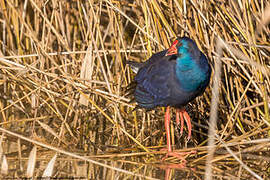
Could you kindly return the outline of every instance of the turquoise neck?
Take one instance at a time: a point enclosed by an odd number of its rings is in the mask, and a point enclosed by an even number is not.
[[[204,73],[197,63],[196,60],[192,59],[192,57],[187,53],[183,53],[182,56],[177,58],[176,63],[176,75],[182,89],[186,91],[194,91],[205,81],[206,77],[205,73]]]

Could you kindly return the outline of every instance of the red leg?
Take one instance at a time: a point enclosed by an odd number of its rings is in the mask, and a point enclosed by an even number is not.
[[[184,122],[183,115],[181,111],[182,110],[177,108],[176,111],[176,123],[178,127],[180,123],[179,120],[179,115],[181,120],[180,130],[180,133],[182,136],[183,132]]]
[[[191,129],[192,131],[191,119],[187,112],[184,110],[183,111],[183,115],[188,127],[188,141],[191,137]]]
[[[187,112],[186,113],[185,109],[177,109],[176,112],[176,123],[178,120],[178,125],[179,123],[179,117],[178,117],[180,114],[181,123],[180,130],[181,136],[183,132],[184,122],[184,118],[187,124],[188,132],[188,141],[191,137],[191,129],[192,131],[191,119]]]
[[[172,150],[171,144],[170,131],[170,109],[169,105],[166,109],[165,118],[165,126],[167,141],[167,146],[168,152],[171,152]]]
[[[182,156],[192,153],[195,153],[193,152],[189,152],[177,153],[172,151],[171,141],[170,132],[170,109],[169,105],[166,109],[165,118],[165,125],[166,133],[167,145],[167,149],[168,151],[166,155],[163,159],[164,161],[168,156],[172,156],[177,158],[181,160],[182,160],[183,166],[185,166],[185,161],[186,163],[185,157]],[[179,111],[180,112],[180,116],[181,118],[181,113],[183,112]],[[181,123],[182,125],[182,122]]]

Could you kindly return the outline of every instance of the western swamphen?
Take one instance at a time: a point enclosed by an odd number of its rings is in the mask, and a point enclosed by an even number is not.
[[[179,154],[172,151],[170,133],[170,106],[176,108],[176,125],[180,124],[179,115],[181,120],[181,125],[180,132],[183,133],[184,119],[186,121],[188,129],[188,140],[191,136],[191,124],[190,117],[183,107],[198,96],[202,95],[210,80],[211,68],[206,57],[198,48],[195,42],[189,38],[183,37],[175,40],[169,49],[154,54],[150,59],[143,63],[132,62],[128,62],[132,68],[138,70],[135,79],[136,85],[134,95],[135,99],[139,106],[148,110],[152,109],[158,106],[166,107],[165,120],[165,125],[167,141],[167,146],[168,152],[166,156],[174,156],[183,160],[183,157]]]

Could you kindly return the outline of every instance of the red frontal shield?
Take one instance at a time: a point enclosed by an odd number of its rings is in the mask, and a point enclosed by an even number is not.
[[[178,40],[175,40],[171,46],[168,50],[165,56],[167,56],[177,54],[177,50],[176,45],[178,44]]]

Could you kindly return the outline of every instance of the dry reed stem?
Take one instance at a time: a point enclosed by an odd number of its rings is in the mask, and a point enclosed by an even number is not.
[[[218,115],[219,92],[219,85],[221,78],[221,64],[220,57],[222,55],[222,43],[220,39],[218,39],[217,42],[217,52],[220,56],[216,58],[215,65],[215,70],[213,80],[212,98],[211,103],[211,107],[209,124],[208,137],[209,138],[208,143],[208,156],[206,160],[206,166],[205,175],[205,179],[208,180],[212,179],[212,164],[211,164],[214,157],[215,147],[215,131],[217,123]]]

